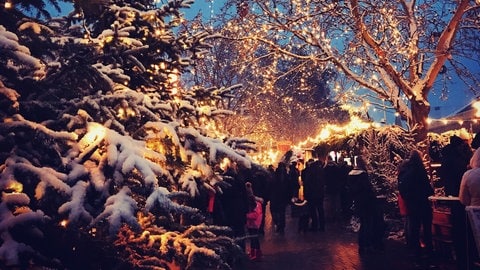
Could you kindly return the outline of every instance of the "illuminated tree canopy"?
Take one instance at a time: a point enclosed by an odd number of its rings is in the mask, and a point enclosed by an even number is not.
[[[249,0],[227,2],[222,12],[226,14],[220,22],[215,22],[215,26],[221,25],[223,38],[235,40],[242,44],[245,53],[239,56],[238,63],[243,63],[243,68],[254,70],[256,74],[269,74],[264,77],[266,83],[276,81],[287,72],[301,71],[306,77],[311,70],[332,68],[339,76],[329,82],[335,93],[336,99],[344,103],[360,102],[380,105],[384,102],[398,113],[410,126],[418,131],[420,140],[426,137],[427,118],[430,110],[429,95],[433,93],[447,97],[449,91],[463,91],[455,88],[455,81],[462,80],[470,91],[477,93],[480,82],[479,69],[479,35],[480,23],[478,19],[480,3],[469,0],[457,1],[368,1],[350,0],[346,1],[284,0],[263,1]],[[259,48],[265,50],[271,58],[277,61],[286,60],[297,63],[281,74],[271,74],[261,66],[260,61],[253,52]]]

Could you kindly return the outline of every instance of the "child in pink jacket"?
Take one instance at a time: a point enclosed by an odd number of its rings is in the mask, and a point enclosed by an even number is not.
[[[250,252],[249,256],[251,260],[261,260],[262,254],[260,247],[259,236],[258,238],[259,233],[259,229],[261,224],[262,218],[262,199],[254,196],[253,192],[252,187],[250,182],[246,182],[246,186],[248,201],[249,208],[247,214],[247,218],[246,225],[250,239]]]

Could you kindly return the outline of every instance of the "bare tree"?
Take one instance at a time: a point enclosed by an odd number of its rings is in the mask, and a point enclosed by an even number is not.
[[[480,2],[469,0],[376,1],[368,0],[239,0],[227,2],[223,10],[224,28],[221,33],[223,37],[241,42],[238,62],[262,75],[266,81],[276,81],[280,77],[297,70],[306,71],[315,67],[321,70],[331,68],[349,80],[347,87],[333,87],[339,91],[337,97],[346,102],[358,97],[360,93],[371,92],[380,101],[384,101],[400,115],[408,123],[409,127],[417,131],[417,141],[426,138],[428,116],[430,111],[429,96],[432,92],[446,96],[449,91],[461,91],[455,87],[455,80],[461,79],[468,89],[476,94],[479,89],[480,81],[479,70]],[[265,49],[272,59],[295,59],[296,65],[281,73],[269,73],[260,65],[259,58],[250,52],[255,51],[259,46]],[[331,84],[336,85],[332,79]]]

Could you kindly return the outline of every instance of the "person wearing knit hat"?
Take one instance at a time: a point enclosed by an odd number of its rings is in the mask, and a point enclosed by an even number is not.
[[[260,248],[259,233],[259,229],[261,224],[262,218],[262,203],[260,198],[257,199],[253,191],[251,182],[246,182],[245,185],[248,201],[248,207],[249,207],[246,218],[247,218],[246,226],[247,228],[250,240],[250,249],[249,256],[251,260],[257,261],[261,259],[262,253]]]

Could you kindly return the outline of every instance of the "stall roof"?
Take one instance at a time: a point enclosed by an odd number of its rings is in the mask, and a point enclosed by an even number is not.
[[[476,106],[480,100],[480,96],[473,100],[467,105],[450,115],[439,119],[433,119],[429,125],[429,132],[441,133],[452,130],[456,130],[461,128],[465,128],[473,133],[477,133],[480,129],[480,117],[476,115],[480,108],[480,107]]]

